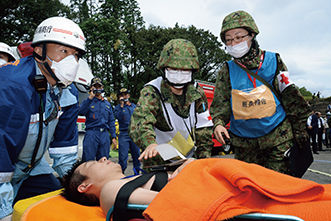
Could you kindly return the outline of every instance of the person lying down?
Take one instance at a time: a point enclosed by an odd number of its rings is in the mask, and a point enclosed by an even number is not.
[[[130,176],[126,177],[123,173],[120,165],[109,160],[105,156],[98,161],[90,161],[86,162],[78,161],[65,176],[62,183],[64,190],[61,195],[64,196],[67,200],[87,206],[98,206],[100,205],[105,215],[106,215],[108,211],[114,204],[118,192],[123,185],[137,178],[139,176]],[[155,182],[155,176],[152,176],[144,185],[132,192],[132,193],[129,199],[129,203],[146,205],[150,204],[159,191],[152,190],[153,183]],[[167,171],[168,177],[168,181],[172,180],[186,165],[195,160],[194,158],[189,158],[180,166],[174,171]]]
[[[322,185],[311,181],[297,178],[274,171],[255,164],[251,164],[233,159],[208,158],[199,160],[189,159],[173,172],[166,173],[169,178],[162,190],[153,190],[155,179],[154,175],[144,184],[133,191],[129,198],[128,203],[150,205],[144,212],[144,217],[148,220],[164,221],[169,220],[182,220],[183,216],[187,220],[225,220],[241,214],[261,212],[297,216],[305,220],[331,220],[331,211],[327,209],[331,207],[331,184]],[[91,161],[83,163],[77,163],[67,175],[65,179],[63,196],[70,201],[85,205],[100,205],[105,215],[114,204],[117,194],[129,181],[137,179],[141,175],[127,177],[122,173],[121,166],[103,158],[98,161]]]

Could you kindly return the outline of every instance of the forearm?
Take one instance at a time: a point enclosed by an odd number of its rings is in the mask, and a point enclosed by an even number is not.
[[[196,145],[197,149],[195,155],[196,153],[196,158],[200,159],[201,158],[207,158],[211,157],[211,152],[213,147],[212,136],[213,131],[213,127],[206,127],[204,128],[196,129]]]
[[[0,201],[0,219],[1,219],[9,215],[13,212],[12,204],[14,199],[13,190],[13,188],[10,182],[3,182],[5,183],[0,183],[0,196],[1,194]]]
[[[79,110],[79,114],[82,115],[84,115],[84,117],[87,113],[89,109],[91,102],[92,104],[92,99],[88,98],[84,100],[80,106]]]
[[[121,105],[117,105],[114,110],[114,114],[115,118],[119,120],[123,118],[123,108],[119,106]]]
[[[306,129],[307,118],[308,118],[311,112],[311,111],[305,100],[301,94],[295,87],[296,86],[292,85],[291,86],[285,89],[282,94],[282,98],[283,104],[286,114],[286,115],[290,121],[293,129],[294,130],[302,131]]]
[[[146,87],[141,91],[141,95],[138,102],[136,107],[131,117],[129,128],[129,134],[134,143],[136,143],[140,148],[144,149],[151,144],[156,143],[156,136],[154,131],[154,127],[157,121],[155,117],[159,114],[158,111],[160,106],[160,102],[158,97],[153,96],[150,94],[155,94],[154,88],[150,87]]]
[[[214,126],[214,128],[218,125],[224,126],[229,122],[231,114],[231,104],[230,100],[231,96],[231,92],[232,88],[231,87],[229,74],[228,70],[227,65],[224,65],[218,75],[215,87],[214,98],[212,103],[210,107],[210,112],[213,120]]]
[[[54,159],[53,167],[56,172],[62,177],[72,166],[72,164],[76,161],[77,157],[78,137],[77,121],[78,113],[78,104],[77,104],[64,108],[64,112],[60,118],[54,134],[54,139],[50,145],[49,150],[50,157]]]
[[[282,91],[279,90],[279,83],[277,79],[277,77],[275,77],[274,84],[275,89],[279,93],[282,100],[282,103],[287,116],[291,123],[293,130],[302,131],[306,129],[307,118],[308,118],[311,111],[306,101],[294,84],[291,85],[287,87]],[[285,64],[282,60],[278,54],[277,59],[278,67],[278,71],[287,71],[287,68]]]
[[[115,120],[113,115],[111,114],[110,113],[109,120],[110,118],[109,123],[109,130],[112,137],[112,138],[116,138],[116,133]]]
[[[156,141],[156,137],[155,133],[153,129],[147,126],[143,128],[139,126],[133,126],[130,122],[129,129],[129,135],[133,142],[139,147],[143,150],[145,150],[147,146],[148,146],[151,144],[157,143]]]

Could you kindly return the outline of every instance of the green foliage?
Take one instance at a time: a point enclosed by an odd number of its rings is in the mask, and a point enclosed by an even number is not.
[[[86,37],[86,45],[88,56],[87,56],[90,67],[95,76],[102,78],[105,82],[105,89],[107,97],[111,92],[110,83],[118,80],[113,78],[117,75],[114,74],[115,71],[116,61],[120,62],[120,59],[117,59],[118,55],[118,49],[121,45],[118,45],[119,38],[121,38],[122,34],[118,28],[118,21],[114,17],[104,18],[101,14],[96,14],[82,23],[81,27]]]
[[[225,62],[232,58],[221,49],[222,44],[211,32],[191,26],[187,27],[180,27],[176,24],[174,28],[166,28],[151,25],[148,29],[144,28],[139,29],[135,35],[136,39],[135,50],[139,52],[136,57],[137,60],[135,68],[135,72],[129,70],[123,75],[124,79],[124,86],[130,88],[132,100],[139,98],[139,93],[143,86],[145,84],[151,80],[161,75],[161,73],[156,67],[160,54],[165,44],[172,39],[179,38],[183,38],[192,42],[195,46],[198,52],[200,67],[200,71],[194,74],[196,79],[212,82],[216,81],[217,72]]]
[[[300,93],[304,96],[307,97],[311,97],[312,95],[313,94],[304,87],[300,87],[302,88],[299,88]]]
[[[160,54],[165,44],[173,38],[183,38],[189,40],[196,46],[200,65],[200,70],[193,76],[197,79],[215,83],[217,72],[224,63],[232,58],[221,49],[222,43],[211,32],[191,26],[187,27],[179,27],[177,23],[173,28],[166,28],[152,25],[146,28],[138,6],[137,0],[71,0],[69,6],[65,6],[58,0],[23,0],[19,1],[1,0],[0,7],[0,14],[3,15],[0,25],[3,32],[0,40],[10,45],[16,45],[22,42],[31,41],[37,25],[45,19],[54,16],[65,16],[79,24],[85,34],[87,53],[84,57],[88,62],[94,76],[101,77],[104,81],[106,96],[115,98],[114,94],[122,87],[128,88],[131,92],[131,100],[136,102],[144,84],[161,75],[160,71],[156,67]]]
[[[4,42],[12,46],[24,42],[32,41],[34,32],[36,28],[41,22],[47,18],[55,16],[67,16],[70,12],[69,7],[61,3],[60,0],[22,0],[18,1],[6,0],[0,0],[0,13],[1,17],[0,30],[3,32],[0,36],[0,42]]]

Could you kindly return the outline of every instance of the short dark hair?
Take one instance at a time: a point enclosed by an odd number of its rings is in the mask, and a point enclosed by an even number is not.
[[[61,194],[64,197],[68,200],[82,205],[91,206],[100,206],[100,204],[99,200],[97,196],[93,194],[80,193],[77,189],[80,184],[88,178],[87,176],[83,175],[78,171],[76,171],[77,167],[84,163],[84,161],[78,160],[72,167],[61,180],[64,189]]]

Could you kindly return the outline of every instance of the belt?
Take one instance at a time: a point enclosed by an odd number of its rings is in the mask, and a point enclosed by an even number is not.
[[[107,128],[95,127],[94,128],[90,128],[86,130],[92,130],[96,131],[105,132],[109,130]]]

